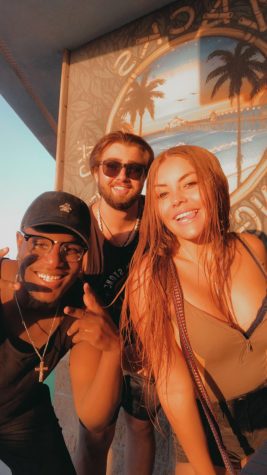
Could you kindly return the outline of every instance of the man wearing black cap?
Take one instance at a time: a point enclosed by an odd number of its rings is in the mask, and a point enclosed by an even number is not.
[[[71,347],[71,361],[70,366],[74,397],[78,415],[84,423],[102,424],[101,417],[112,417],[120,392],[120,350],[118,338],[112,322],[99,305],[90,291],[88,284],[83,287],[79,279],[83,258],[87,250],[90,227],[90,218],[87,206],[82,200],[68,193],[60,192],[48,192],[39,196],[30,206],[22,219],[21,230],[17,235],[18,255],[17,261],[1,260],[1,278],[8,281],[17,281],[17,286],[5,286],[1,292],[0,324],[0,459],[10,467],[13,475],[74,475],[75,472],[50,400],[49,389],[42,382]],[[87,413],[96,398],[101,409],[100,415]],[[105,393],[102,401],[99,386],[102,374],[105,379]],[[70,315],[77,317],[75,321]]]

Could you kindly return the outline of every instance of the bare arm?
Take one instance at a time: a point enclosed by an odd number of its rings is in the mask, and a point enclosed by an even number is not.
[[[85,293],[84,299],[86,306],[86,311],[67,307],[64,312],[76,317],[76,320],[69,329],[68,334],[73,336],[73,341],[74,345],[71,351],[70,358],[70,373],[75,405],[78,416],[85,426],[90,430],[100,431],[109,424],[119,403],[120,399],[122,378],[121,368],[120,345],[118,332],[114,324],[108,315],[99,304],[90,290],[87,283],[84,287]]]
[[[170,338],[170,355],[167,368],[167,362],[166,355],[162,354],[161,364],[160,368],[154,368],[154,372],[158,375],[156,383],[159,398],[162,406],[167,417],[189,460],[197,475],[215,475],[215,470],[213,466],[209,455],[205,436],[197,407],[193,384],[187,366],[180,348],[176,344],[171,324],[166,319],[166,323]],[[146,322],[146,318],[144,286],[133,284],[134,289],[131,293],[131,303],[130,314],[141,341]]]
[[[169,368],[162,366],[157,383],[157,389],[159,398],[163,409],[173,429],[177,438],[181,444],[196,474],[201,475],[214,475],[215,471],[210,458],[202,425],[196,403],[195,395],[191,378],[185,361],[181,351],[177,345],[173,338],[172,344],[174,351],[171,359]]]

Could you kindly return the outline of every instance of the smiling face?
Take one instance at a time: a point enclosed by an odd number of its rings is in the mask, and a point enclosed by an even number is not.
[[[205,205],[201,196],[198,179],[195,168],[188,159],[177,156],[172,156],[165,159],[159,166],[155,182],[155,191],[159,216],[163,223],[176,237],[181,244],[181,240],[190,240],[194,242],[200,242],[205,227],[207,214]]]
[[[77,243],[77,239],[73,234],[41,232],[33,228],[25,228],[25,234],[40,236],[45,237],[57,242],[47,254],[40,255],[30,248],[29,244],[21,233],[17,234],[18,257],[19,265],[19,279],[22,283],[23,290],[26,290],[35,303],[40,305],[44,304],[54,306],[60,299],[70,286],[74,283],[77,278],[81,268],[81,261],[75,262],[67,262],[65,258],[60,255],[60,247],[61,243]]]
[[[127,176],[126,169],[122,168],[116,177],[109,177],[104,174],[102,165],[98,165],[94,171],[94,176],[98,186],[99,192],[102,197],[112,208],[119,209],[129,209],[136,201],[140,195],[145,181],[146,175],[144,172],[139,179],[133,179]],[[143,151],[138,146],[119,143],[113,143],[104,150],[100,157],[100,161],[113,160],[122,164],[135,164],[148,166],[148,153]]]

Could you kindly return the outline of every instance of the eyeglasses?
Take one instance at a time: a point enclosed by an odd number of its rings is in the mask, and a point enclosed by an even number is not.
[[[46,256],[50,253],[52,249],[55,244],[60,244],[59,248],[59,252],[62,259],[63,260],[69,263],[75,262],[79,262],[82,258],[87,249],[87,248],[75,242],[62,242],[45,237],[41,236],[33,235],[21,232],[26,242],[27,242],[28,250],[31,254],[34,254],[40,257]]]
[[[125,168],[125,171],[126,177],[135,180],[140,180],[143,175],[145,174],[147,166],[137,163],[133,163],[135,162],[123,164],[119,161],[113,160],[104,160],[106,161],[98,162],[98,165],[102,165],[103,173],[107,176],[111,178],[114,178],[118,176],[123,168]]]

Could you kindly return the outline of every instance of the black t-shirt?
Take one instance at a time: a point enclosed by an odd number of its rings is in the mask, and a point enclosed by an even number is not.
[[[114,246],[110,241],[106,240],[99,228],[97,221],[90,208],[91,220],[91,229],[89,253],[88,265],[86,274],[84,278],[90,285],[101,301],[105,306],[110,305],[120,290],[127,277],[128,273],[129,264],[138,242],[138,232],[132,241],[126,246],[122,247]],[[110,315],[117,326],[119,325],[120,316],[123,297],[123,292],[108,309]],[[142,200],[142,209],[143,207],[143,198]]]
[[[38,382],[39,373],[34,370],[39,366],[40,361],[31,344],[19,338],[12,339],[7,336],[5,330],[1,316],[2,310],[0,304],[0,436],[2,431],[6,431],[7,424],[12,420],[13,422],[24,414],[46,403],[48,393],[43,386],[43,383]],[[71,317],[65,315],[61,323],[55,330],[50,339],[45,356],[45,364],[49,369],[45,373],[45,378],[53,370],[59,361],[71,347],[71,338],[66,333],[73,321]],[[83,306],[82,294],[83,295],[82,283],[78,280],[69,290],[64,297],[61,304],[62,308],[66,305],[81,307]],[[44,347],[42,347],[39,351],[42,355]],[[18,318],[17,313],[13,318]]]

